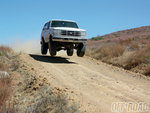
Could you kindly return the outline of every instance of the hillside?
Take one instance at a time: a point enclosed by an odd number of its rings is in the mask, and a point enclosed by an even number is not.
[[[87,41],[87,53],[85,53],[89,56],[107,63],[130,70],[136,72],[141,73],[146,75],[150,75],[150,26],[144,26],[146,27],[142,27],[131,29],[125,30],[112,33],[102,36],[93,37]]]
[[[150,26],[146,26],[142,27],[130,29],[119,31],[104,35],[105,36],[97,36],[92,38],[88,40],[87,44],[90,45],[95,45],[96,43],[96,46],[100,44],[98,43],[104,42],[108,42],[120,40],[125,40],[130,39],[132,40],[137,39],[135,40],[140,39],[145,40],[150,39]]]

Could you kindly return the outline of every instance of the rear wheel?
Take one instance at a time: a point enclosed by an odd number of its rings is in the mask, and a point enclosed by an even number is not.
[[[48,45],[50,56],[55,56],[57,52],[56,51],[54,47],[54,42],[50,39],[49,43],[48,44]]]
[[[47,43],[43,42],[45,41],[43,39],[41,42],[41,53],[42,55],[46,55],[47,53],[48,47]]]
[[[67,49],[67,54],[68,56],[72,56],[74,51],[73,49]]]
[[[77,56],[82,57],[84,56],[86,49],[86,45],[82,43],[83,44],[79,44],[77,51]]]

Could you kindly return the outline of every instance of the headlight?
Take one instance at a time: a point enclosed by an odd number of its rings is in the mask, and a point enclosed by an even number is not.
[[[81,31],[81,36],[86,36],[86,31]]]
[[[60,35],[61,34],[61,30],[57,29],[56,29],[52,32],[54,32],[54,35]]]

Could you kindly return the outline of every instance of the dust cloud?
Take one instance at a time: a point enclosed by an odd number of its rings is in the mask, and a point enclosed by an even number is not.
[[[20,52],[30,54],[41,54],[41,49],[40,40],[32,39],[31,40],[23,41],[15,41],[12,46],[12,47],[15,52]],[[62,50],[58,52],[57,51],[57,56],[67,56],[66,51]],[[76,52],[76,50],[74,50],[74,55]],[[49,55],[49,52],[47,52],[47,55]]]
[[[40,40],[32,39],[31,40],[23,41],[15,41],[13,45],[12,46],[13,50],[17,52],[21,52],[31,54],[40,54],[41,47],[40,42]]]

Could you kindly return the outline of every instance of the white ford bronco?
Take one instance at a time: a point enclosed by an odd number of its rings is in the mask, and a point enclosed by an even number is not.
[[[55,56],[58,51],[62,50],[66,50],[68,56],[72,56],[75,48],[77,51],[77,56],[82,57],[84,56],[86,48],[86,40],[87,42],[86,35],[86,31],[82,29],[79,29],[77,24],[76,23],[76,22],[68,20],[52,20],[48,22],[44,25],[41,35],[41,53],[45,55],[46,54],[47,54],[48,49],[51,56]]]

